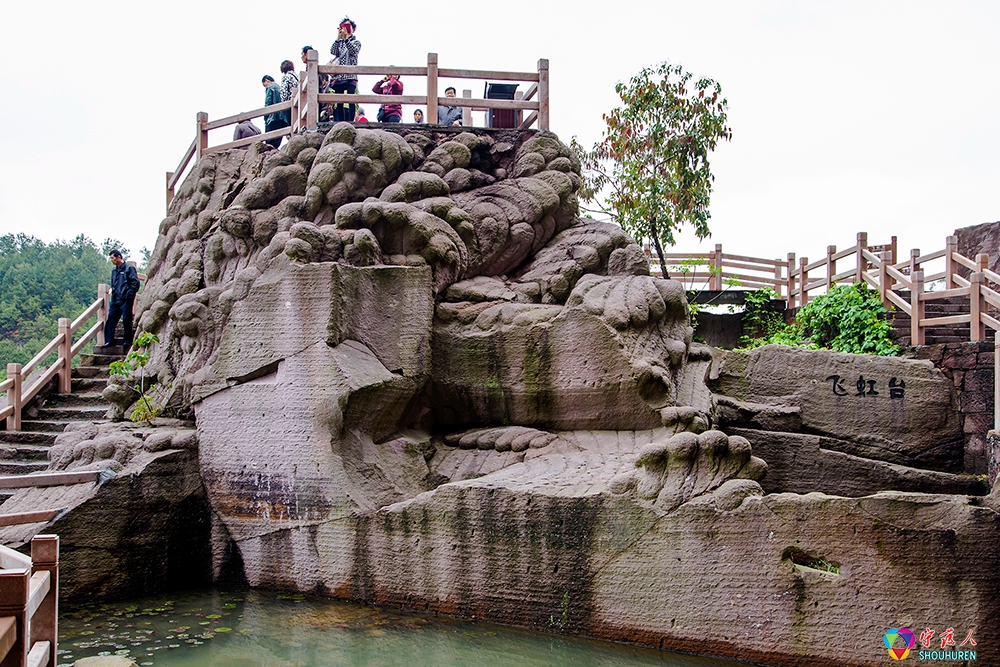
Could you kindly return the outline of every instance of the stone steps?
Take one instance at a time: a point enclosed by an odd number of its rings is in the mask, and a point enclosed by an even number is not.
[[[46,469],[48,465],[48,453],[58,434],[62,432],[69,423],[79,421],[102,421],[109,407],[100,394],[108,383],[110,363],[122,357],[112,354],[102,353],[82,356],[80,367],[73,368],[71,380],[72,393],[67,395],[51,394],[41,397],[26,412],[27,419],[22,420],[22,430],[16,432],[0,431],[0,476],[21,475]],[[14,491],[0,491],[0,503],[12,495]]]

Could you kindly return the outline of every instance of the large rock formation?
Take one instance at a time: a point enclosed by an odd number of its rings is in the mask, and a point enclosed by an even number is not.
[[[396,129],[399,134],[338,124],[328,132],[296,135],[279,152],[257,146],[204,157],[184,183],[160,228],[140,305],[140,328],[159,334],[149,369],[169,391],[168,412],[196,420],[200,474],[211,510],[214,571],[241,568],[248,583],[446,612],[786,665],[882,665],[881,635],[890,627],[955,623],[985,628],[997,617],[997,500],[913,492],[986,493],[980,481],[956,473],[954,392],[923,362],[773,349],[721,358],[693,341],[685,295],[679,283],[651,277],[640,249],[619,227],[578,217],[579,161],[551,134]],[[852,630],[848,647],[828,641],[831,627]],[[88,447],[60,451],[60,462],[87,458]],[[113,388],[106,394],[124,411],[132,397]]]

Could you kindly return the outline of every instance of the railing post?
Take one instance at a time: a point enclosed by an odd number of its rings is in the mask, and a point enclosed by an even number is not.
[[[919,259],[920,255],[920,249],[911,249],[910,254],[909,270],[909,274],[911,278],[915,271],[920,270],[920,263]]]
[[[774,270],[774,290],[778,297],[781,297],[782,284],[782,280],[781,265],[776,263]],[[780,262],[780,259],[776,259],[775,262]]]
[[[50,589],[35,613],[31,621],[31,642],[44,641],[50,642],[49,661],[41,667],[56,667],[58,632],[58,607],[59,585],[58,571],[59,551],[59,537],[55,535],[36,535],[31,541],[32,572],[50,572]]]
[[[21,431],[21,412],[22,380],[22,366],[18,363],[7,363],[7,378],[13,380],[13,385],[7,390],[7,405],[13,408],[13,413],[7,417],[6,427],[8,431]]]
[[[70,329],[72,321],[68,318],[58,318],[58,330],[61,340],[58,349],[58,358],[57,363],[61,366],[59,373],[58,394],[67,394],[71,393],[72,334]]]
[[[799,260],[799,264],[800,302],[803,306],[807,304],[809,300],[807,289],[808,279],[808,272],[805,268],[808,263],[808,257],[801,257]]]
[[[924,330],[921,325],[921,321],[924,317],[924,302],[920,298],[924,289],[924,274],[923,270],[917,270],[911,277],[912,286],[910,298],[911,300],[911,345],[923,345],[925,340],[924,335]]]
[[[712,261],[711,281],[712,285],[711,289],[719,291],[723,290],[722,267],[722,244],[716,244]]]
[[[989,269],[989,255],[985,253],[980,253],[976,255],[975,262],[977,267],[977,271],[981,272]]]
[[[204,128],[208,121],[208,114],[205,112],[198,112],[196,115],[196,143],[195,161],[200,161],[203,151],[208,148],[208,131]]]
[[[787,308],[791,309],[795,307],[796,301],[794,292],[795,284],[795,269],[796,265],[795,260],[795,253],[787,253]]]
[[[0,663],[0,667],[20,667],[27,664],[27,656],[30,649],[30,620],[27,616],[27,609],[30,591],[30,569],[17,569],[0,570],[0,617],[14,616],[16,624],[16,639],[6,656]]]
[[[897,239],[896,235],[891,237],[890,249],[892,254],[892,258],[891,263],[894,264],[898,256],[897,251]]]
[[[538,86],[538,101],[539,105],[538,118],[539,131],[549,131],[550,127],[549,90],[549,63],[548,59],[540,59],[538,62],[538,73],[539,77]]]
[[[107,320],[109,305],[109,285],[101,283],[97,285],[98,291],[98,298],[102,303],[97,313],[98,320],[101,325],[96,336],[95,346],[103,346],[107,344],[104,334],[104,324]]]
[[[983,273],[978,272],[973,272],[970,276],[970,341],[976,342],[985,340],[985,324],[983,323],[981,315],[986,312],[985,302],[984,301],[982,287],[985,281]]]
[[[886,296],[888,289],[889,276],[887,268],[892,262],[892,250],[884,250],[881,254],[880,259],[878,277],[879,291],[879,295],[887,310],[891,305]]]
[[[316,130],[319,122],[319,105],[318,101],[319,87],[318,64],[318,52],[311,48],[307,53],[307,61],[306,82],[305,91],[307,96],[306,105],[306,127],[310,130]]]
[[[857,235],[856,254],[857,264],[855,279],[855,284],[864,282],[863,278],[863,274],[867,269],[867,260],[864,258],[863,251],[867,249],[867,232],[859,232]]]
[[[171,186],[171,182],[174,176],[174,172],[169,172],[169,170],[166,174],[166,207],[168,211],[174,195],[174,190]]]
[[[945,273],[946,289],[953,289],[957,286],[954,277],[956,270],[956,265],[953,256],[957,252],[958,246],[958,240],[957,236],[948,236],[946,239],[945,266]]]
[[[836,261],[832,258],[836,253],[836,245],[831,245],[827,247],[826,270],[826,288],[828,293],[833,286],[833,276],[835,275]]]
[[[464,106],[462,111],[463,115],[463,119],[462,122],[464,127],[471,127],[473,123],[472,118],[472,108],[469,106]],[[471,99],[472,95],[472,91],[468,89],[463,89],[463,98]],[[487,109],[487,114],[489,114],[491,110]],[[487,125],[489,125],[489,120],[487,120]]]
[[[438,53],[428,53],[427,58],[427,98],[425,122],[429,124],[436,124],[438,121]]]

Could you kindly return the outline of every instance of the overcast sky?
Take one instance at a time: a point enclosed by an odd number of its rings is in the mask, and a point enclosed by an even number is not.
[[[665,59],[720,82],[729,101],[733,139],[713,157],[712,238],[699,247],[692,233],[682,234],[677,249],[697,251],[722,243],[726,252],[778,258],[791,251],[817,259],[829,244],[847,247],[863,229],[874,244],[898,234],[902,256],[912,247],[936,251],[954,228],[1000,220],[1000,39],[1000,2],[706,0],[604,3],[530,2],[510,4],[476,2],[255,2],[6,2],[1,10],[5,30],[0,45],[0,122],[5,137],[0,155],[0,233],[23,232],[49,240],[84,234],[99,242],[109,236],[121,239],[134,254],[153,243],[164,212],[164,173],[174,168],[193,137],[195,113],[201,110],[216,118],[263,105],[262,74],[278,75],[282,59],[297,60],[301,45],[314,44],[324,63],[344,10],[357,22],[362,64],[423,65],[428,51],[438,52],[441,66],[533,71],[540,57],[551,60],[551,126],[565,142],[575,135],[588,145],[601,137],[601,114],[617,104],[613,84]],[[405,92],[420,94],[426,89],[412,77]],[[464,84],[481,97],[482,83]]]

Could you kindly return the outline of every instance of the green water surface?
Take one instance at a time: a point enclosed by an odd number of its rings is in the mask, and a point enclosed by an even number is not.
[[[421,614],[389,611],[352,603],[256,590],[210,590],[68,609],[61,614],[58,666],[67,667],[81,657],[122,654],[144,667],[311,667],[344,666],[526,667],[558,665],[606,667],[733,667],[739,663],[687,656],[662,651]]]

